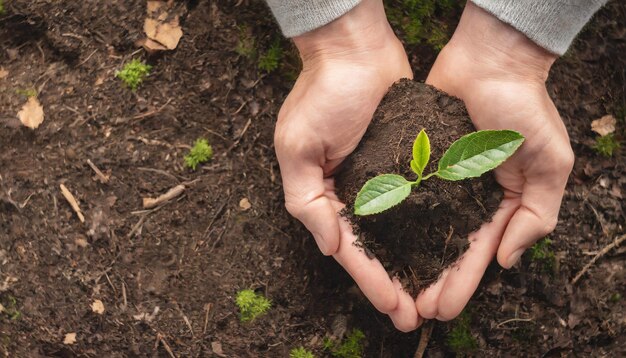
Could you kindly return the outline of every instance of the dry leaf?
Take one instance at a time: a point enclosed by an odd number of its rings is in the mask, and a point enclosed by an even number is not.
[[[156,19],[148,18],[145,19],[144,30],[149,40],[155,41],[170,50],[172,50],[176,48],[180,39],[183,34],[182,30],[179,25],[178,16],[176,16],[168,22],[160,22]]]
[[[600,136],[604,136],[612,133],[615,131],[616,119],[611,115],[606,115],[597,120],[592,121],[591,126],[592,131],[597,132]]]
[[[0,305],[0,313],[4,312],[5,310],[4,306],[1,304]]]
[[[62,193],[64,197],[68,202],[79,218],[80,221],[83,222],[85,221],[84,217],[81,211],[77,201],[73,195],[64,185],[65,184],[60,184],[60,188]]]
[[[137,47],[138,46],[144,47],[144,49],[151,53],[154,52],[158,51],[167,50],[167,48],[159,43],[148,38],[144,38],[136,41],[135,43]]]
[[[248,199],[244,197],[244,198],[241,199],[239,203],[239,207],[244,211],[245,211],[251,208],[251,204]]]
[[[8,76],[9,72],[3,68],[1,66],[0,69],[0,79],[2,79]]]
[[[67,333],[64,338],[63,343],[67,345],[71,345],[76,343],[76,336],[77,334],[73,332],[74,333]]]
[[[43,108],[40,103],[36,97],[29,97],[27,101],[17,115],[19,119],[23,125],[32,129],[36,129],[44,120],[44,113]]]
[[[211,348],[214,354],[218,355],[220,357],[225,357],[225,354],[224,354],[221,342],[217,341],[213,341],[212,343],[211,341]]]
[[[91,308],[93,312],[101,315],[104,313],[105,309],[102,301],[98,299],[97,299],[91,304]]]

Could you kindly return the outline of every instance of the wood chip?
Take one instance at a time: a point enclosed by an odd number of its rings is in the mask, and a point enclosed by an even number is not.
[[[102,301],[98,299],[97,299],[91,304],[91,308],[93,312],[98,314],[101,315],[104,313],[105,309]]]
[[[150,209],[158,206],[159,205],[179,196],[184,192],[185,186],[181,184],[174,187],[164,194],[160,196],[155,199],[151,198],[143,198],[143,207],[146,209]]]
[[[63,344],[68,345],[72,345],[76,343],[76,335],[78,335],[74,332],[70,333],[67,333],[64,337]]]
[[[240,200],[239,205],[240,209],[244,211],[248,210],[251,208],[251,204],[248,199],[244,197]]]
[[[78,202],[70,191],[66,188],[64,184],[60,184],[60,188],[63,195],[77,215],[82,224],[83,222],[84,224],[85,219],[83,214],[82,213],[80,208]]]

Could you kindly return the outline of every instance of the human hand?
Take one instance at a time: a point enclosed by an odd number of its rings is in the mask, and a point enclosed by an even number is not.
[[[561,201],[574,158],[566,129],[544,86],[549,70],[556,57],[535,44],[518,31],[468,1],[460,22],[453,37],[439,55],[426,82],[464,101],[476,129],[512,129],[521,132],[527,139],[515,155],[495,170],[495,177],[504,190],[504,198],[492,221],[483,225],[478,231],[469,235],[470,247],[456,267],[445,271],[439,281],[419,295],[416,302],[419,314],[424,318],[446,320],[456,317],[462,310],[476,289],[488,265],[496,253],[499,264],[505,268],[511,268],[534,242],[552,231],[556,224]]]
[[[400,78],[413,78],[403,47],[392,31],[385,17],[382,0],[365,0],[345,15],[329,24],[293,39],[303,60],[303,70],[279,112],[275,135],[275,147],[281,171],[287,210],[302,222],[313,235],[322,253],[333,256],[355,280],[364,294],[378,310],[389,315],[398,329],[407,331],[417,328],[419,320],[413,298],[403,291],[399,282],[393,282],[378,260],[371,260],[353,243],[356,239],[349,224],[337,214],[344,206],[335,195],[332,174],[337,167],[356,147],[365,132],[380,101],[391,85]]]

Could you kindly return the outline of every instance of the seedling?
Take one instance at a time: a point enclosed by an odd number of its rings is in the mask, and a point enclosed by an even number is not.
[[[421,182],[435,176],[444,180],[455,181],[479,176],[497,167],[512,155],[523,144],[524,138],[520,133],[509,130],[484,130],[471,133],[462,137],[451,145],[439,161],[437,171],[423,176],[423,172],[430,160],[430,142],[425,130],[421,130],[413,143],[412,152],[413,158],[410,163],[411,170],[418,175],[416,181],[410,181],[397,174],[382,174],[367,181],[357,195],[355,203],[355,214],[362,216],[380,213],[401,203],[411,192],[412,188],[418,187]]]
[[[128,87],[134,92],[138,87],[150,73],[152,66],[149,65],[142,62],[138,59],[134,59],[130,62],[125,64],[122,70],[116,72],[116,77],[120,78],[125,84]]]
[[[362,331],[358,329],[354,329],[345,339],[342,343],[337,343],[329,338],[324,339],[324,349],[329,350],[333,357],[344,358],[359,358],[363,357],[365,335]]]
[[[314,354],[310,351],[302,347],[298,347],[300,348],[295,348],[290,351],[289,358],[315,358]]]
[[[470,353],[478,348],[478,344],[471,332],[470,326],[471,320],[470,314],[464,310],[454,322],[454,325],[447,338],[448,345],[456,354],[463,354]]]
[[[283,56],[283,51],[280,45],[280,40],[275,40],[265,54],[263,54],[259,57],[258,68],[269,73],[277,69]]]
[[[245,289],[237,293],[236,300],[236,304],[240,311],[240,318],[242,322],[246,322],[251,321],[264,314],[268,311],[271,306],[271,301],[260,294],[255,293],[252,289]]]
[[[614,137],[613,133],[611,133],[603,136],[599,136],[596,140],[596,142],[592,148],[598,153],[606,157],[611,157],[616,149],[620,148],[620,144],[618,140]]]
[[[184,157],[185,165],[193,170],[196,170],[197,166],[202,163],[209,161],[213,155],[213,151],[211,147],[206,139],[199,139],[195,141],[194,145],[188,154]]]
[[[236,53],[246,58],[250,59],[255,57],[256,53],[255,44],[255,40],[246,26],[245,25],[240,27],[239,39],[236,47],[235,48]]]
[[[543,270],[549,272],[553,272],[556,264],[556,257],[554,252],[551,248],[552,242],[549,238],[545,238],[535,243],[531,248],[531,261],[536,263],[541,266]]]

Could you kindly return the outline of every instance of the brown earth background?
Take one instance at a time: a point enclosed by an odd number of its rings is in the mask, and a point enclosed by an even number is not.
[[[0,16],[0,67],[8,73],[0,81],[0,302],[6,310],[0,314],[0,352],[9,357],[170,357],[170,352],[178,357],[285,357],[293,347],[304,346],[323,356],[323,338],[357,327],[366,334],[366,357],[410,357],[417,347],[420,331],[406,334],[395,331],[388,319],[374,310],[334,260],[321,256],[307,231],[285,212],[272,140],[275,117],[298,72],[299,61],[290,43],[282,38],[263,1],[190,1],[176,3],[184,14],[181,21],[184,34],[176,50],[148,57],[134,42],[142,37],[145,1],[48,1],[4,0],[5,13]],[[506,272],[493,263],[463,316],[478,347],[472,354],[480,356],[618,356],[626,354],[626,289],[625,246],[616,248],[595,263],[575,286],[570,280],[598,251],[624,234],[626,185],[624,149],[607,159],[591,149],[596,135],[589,129],[591,121],[609,113],[618,119],[616,137],[623,140],[625,126],[626,4],[614,0],[598,13],[552,70],[547,86],[568,128],[577,159],[567,187],[557,230],[549,236],[554,260],[533,259],[530,251],[516,268]],[[241,324],[233,298],[238,290],[252,287],[274,301],[268,314],[249,324]],[[122,87],[114,72],[132,58],[144,58],[155,67],[146,82],[134,93]],[[15,126],[15,116],[25,101],[23,90],[35,89],[47,116],[37,131]],[[195,138],[209,138],[216,156],[194,173],[183,167],[183,158]],[[426,354],[434,357],[454,354],[449,343],[450,333],[459,322],[436,323]],[[430,45],[406,46],[418,81],[424,79],[437,53]],[[157,211],[142,212],[141,197],[156,196],[183,182],[189,185],[183,195]],[[258,57],[278,41],[284,50],[279,68],[269,73],[258,69]],[[87,221],[82,225],[60,193],[59,184],[64,184],[78,199]],[[87,159],[112,177],[106,185],[96,180]],[[246,56],[237,50],[243,39],[253,39],[254,54]],[[458,12],[441,18],[451,33],[458,19]],[[98,298],[106,307],[103,315],[93,313],[90,305]],[[76,333],[76,344],[62,344],[67,333]],[[252,207],[243,211],[238,202],[247,197]]]

